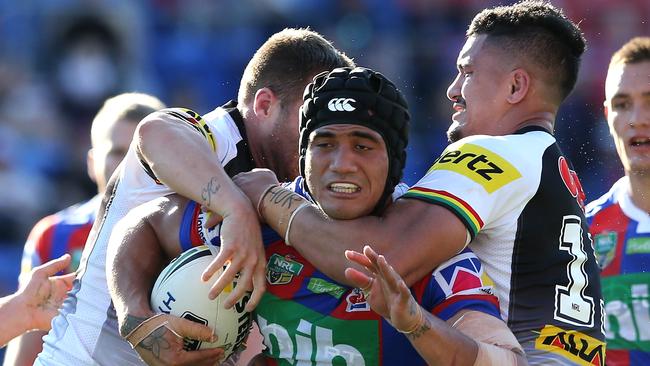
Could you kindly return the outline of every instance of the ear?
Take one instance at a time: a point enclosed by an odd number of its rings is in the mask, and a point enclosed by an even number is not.
[[[604,101],[603,102],[603,111],[606,121],[608,118],[609,110],[608,105],[608,101],[606,100]]]
[[[266,87],[257,90],[254,97],[253,106],[253,110],[256,116],[260,118],[267,118],[271,116],[279,106],[279,100],[272,90]]]
[[[87,162],[87,173],[90,179],[95,183],[97,183],[96,177],[94,169],[94,151],[92,148],[88,150],[87,155],[86,164]]]
[[[509,93],[506,99],[509,103],[514,104],[521,102],[526,96],[528,92],[531,85],[531,78],[529,73],[523,69],[519,68],[514,70],[510,74]]]

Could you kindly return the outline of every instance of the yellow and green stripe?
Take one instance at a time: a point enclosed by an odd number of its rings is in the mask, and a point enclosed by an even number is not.
[[[435,190],[419,187],[413,187],[401,197],[406,198],[412,198],[421,200],[448,208],[464,223],[473,239],[484,225],[484,224],[477,212],[468,204],[466,202],[450,193],[445,191]]]

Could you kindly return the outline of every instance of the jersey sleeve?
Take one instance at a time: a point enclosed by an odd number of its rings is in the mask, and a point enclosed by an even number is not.
[[[474,310],[489,314],[500,318],[500,314],[498,298],[494,295],[493,282],[486,274],[479,259],[469,248],[465,248],[463,251],[438,267],[427,277],[416,284],[414,290],[421,305],[433,314],[445,321],[451,318],[462,310]]]
[[[27,275],[33,268],[46,262],[51,259],[50,256],[51,248],[53,240],[53,234],[56,218],[55,216],[48,216],[43,218],[34,226],[29,235],[23,249],[21,264],[20,279]]]
[[[463,139],[447,147],[422,178],[401,197],[417,199],[447,208],[461,220],[466,227],[472,239],[485,227],[489,227],[513,209],[521,209],[534,194],[539,184],[541,172],[541,157],[545,149],[554,142],[552,136],[538,131],[536,136],[513,135],[496,137],[488,136],[476,136]]]

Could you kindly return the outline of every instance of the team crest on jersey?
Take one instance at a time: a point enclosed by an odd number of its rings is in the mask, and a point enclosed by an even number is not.
[[[367,301],[367,298],[365,294],[360,288],[355,288],[347,295],[346,300],[347,303],[346,308],[346,312],[370,311],[370,306]]]
[[[570,360],[579,365],[596,365],[601,366],[605,364],[605,351],[606,347],[605,343],[583,333],[572,330],[568,331],[551,325],[546,325],[541,331],[535,342],[535,348],[560,355]]]
[[[272,285],[281,285],[289,283],[294,277],[300,273],[304,266],[304,265],[292,259],[290,255],[282,256],[278,254],[273,254],[268,261],[266,274],[267,282]]]
[[[500,188],[522,176],[520,172],[511,164],[502,157],[494,152],[478,145],[467,143],[456,147],[458,148],[454,150],[445,150],[441,156],[434,163],[428,173],[434,170],[445,170],[454,172],[467,177],[483,187],[488,193],[492,193]]]
[[[597,257],[598,263],[601,269],[606,268],[612,261],[615,255],[617,240],[617,232],[603,232],[594,236],[594,250]]]

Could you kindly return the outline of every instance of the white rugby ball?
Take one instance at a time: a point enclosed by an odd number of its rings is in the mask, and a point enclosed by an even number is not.
[[[248,334],[251,323],[251,313],[244,312],[244,308],[249,298],[249,294],[245,295],[237,304],[230,309],[224,309],[223,303],[237,283],[237,278],[218,296],[213,300],[208,299],[208,292],[222,271],[218,271],[208,282],[201,281],[201,274],[214,257],[206,245],[187,250],[171,262],[159,275],[153,287],[150,300],[151,308],[158,313],[165,313],[185,318],[206,325],[215,330],[218,337],[217,341],[213,343],[189,339],[185,339],[185,350],[195,350],[219,347],[224,349],[226,358],[242,345]]]

